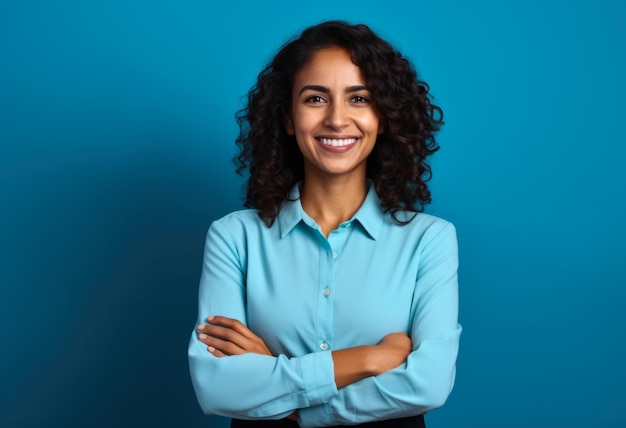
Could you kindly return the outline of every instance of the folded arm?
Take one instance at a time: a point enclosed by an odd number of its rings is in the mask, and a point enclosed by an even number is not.
[[[203,270],[200,286],[199,317],[210,316],[198,320],[196,330],[192,335],[189,347],[189,361],[192,380],[199,403],[206,413],[233,417],[254,419],[259,418],[276,419],[288,416],[295,410],[327,403],[336,395],[338,389],[369,376],[374,376],[392,369],[403,363],[411,350],[411,341],[405,333],[390,334],[376,346],[361,346],[329,352],[315,352],[298,357],[289,358],[284,355],[274,355],[264,341],[246,326],[242,260],[230,244],[224,231],[214,224],[207,237]]]
[[[458,258],[456,232],[454,226],[448,223],[444,227],[433,231],[421,244],[419,253],[420,261],[413,298],[410,333],[413,348],[405,363],[394,369],[378,376],[365,378],[342,389],[328,402],[299,411],[298,421],[302,427],[363,423],[380,420],[412,416],[425,413],[443,405],[451,392],[454,382],[461,327],[458,323]]]
[[[271,349],[246,327],[245,293],[243,276],[245,261],[228,243],[229,239],[219,227],[212,227],[208,235],[204,266],[200,289],[198,330],[192,334],[189,350],[191,375],[199,402],[206,413],[246,419],[277,419],[290,416],[298,408],[298,421],[302,427],[358,423],[419,414],[441,406],[450,392],[454,381],[456,357],[461,329],[457,321],[458,301],[456,237],[454,227],[449,224],[419,250],[421,259],[411,309],[411,325],[408,338],[387,337],[378,345],[352,348],[330,352],[317,352],[292,358],[281,355],[271,355]],[[394,353],[385,346],[399,350],[392,362],[387,358]],[[219,315],[209,321],[204,316]]]
[[[405,362],[412,349],[411,339],[404,333],[397,332],[388,335],[378,344],[353,347],[331,352],[334,370],[334,381],[337,388],[341,388],[370,376],[376,376],[391,370]],[[208,316],[205,323],[198,326],[198,340],[207,345],[207,351],[219,358],[250,353],[269,356],[273,355],[261,337],[255,334],[238,320],[221,316]]]

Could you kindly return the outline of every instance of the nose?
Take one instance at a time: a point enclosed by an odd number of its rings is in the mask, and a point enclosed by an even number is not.
[[[341,103],[331,103],[328,107],[326,116],[324,121],[324,125],[331,128],[336,129],[340,129],[348,125],[349,119],[347,110],[346,106]]]

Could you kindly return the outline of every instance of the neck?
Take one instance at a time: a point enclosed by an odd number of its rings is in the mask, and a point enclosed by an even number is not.
[[[305,176],[301,191],[301,203],[304,211],[322,228],[322,231],[326,237],[342,223],[351,219],[361,206],[367,195],[367,184],[365,176],[360,177],[339,177],[332,179],[318,180],[314,177]]]

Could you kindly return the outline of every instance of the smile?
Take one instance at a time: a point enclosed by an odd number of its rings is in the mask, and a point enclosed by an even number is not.
[[[336,139],[326,138],[320,138],[318,139],[323,145],[337,147],[341,147],[351,145],[355,143],[357,139],[355,138]]]

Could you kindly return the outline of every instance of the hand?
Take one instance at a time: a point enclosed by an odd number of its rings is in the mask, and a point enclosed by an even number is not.
[[[239,321],[235,319],[219,316],[211,316],[206,319],[207,324],[200,324],[197,329],[198,331],[198,340],[207,345],[207,350],[217,357],[223,357],[248,353],[253,353],[271,356],[273,355],[263,340]]]
[[[388,334],[374,347],[376,348],[375,359],[376,375],[384,373],[397,367],[405,362],[412,350],[412,344],[411,340],[407,334],[400,332]]]

